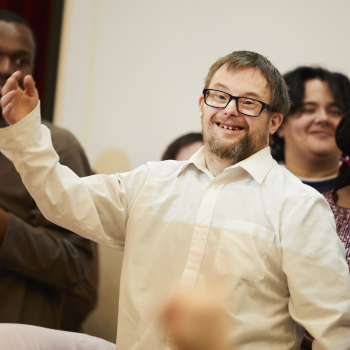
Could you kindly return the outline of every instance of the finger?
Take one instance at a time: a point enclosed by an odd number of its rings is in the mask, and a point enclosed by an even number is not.
[[[21,76],[21,74],[18,70],[17,72],[13,73],[9,79],[7,81],[3,87],[1,91],[3,97],[6,93],[7,93],[12,90],[16,90],[18,87],[18,82]]]
[[[8,116],[9,116],[13,107],[13,105],[10,101],[9,105],[8,103],[5,108],[2,108],[2,114],[5,120],[10,124],[11,124],[7,117]]]
[[[38,95],[38,94],[37,90],[35,86],[35,82],[32,76],[30,75],[26,75],[28,76],[25,76],[23,81],[23,85],[25,89],[25,91],[29,96],[33,96],[37,97]]]
[[[1,104],[3,110],[11,101],[16,95],[17,90],[12,90],[10,91],[5,95],[1,98]]]

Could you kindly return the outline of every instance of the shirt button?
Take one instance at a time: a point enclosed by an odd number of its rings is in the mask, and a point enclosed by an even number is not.
[[[192,269],[194,269],[194,265],[192,264],[190,264],[189,268]]]
[[[217,188],[218,186],[219,185],[215,183],[211,186],[214,188]]]
[[[199,223],[200,228],[201,227],[204,227],[205,226],[205,222],[203,221]]]

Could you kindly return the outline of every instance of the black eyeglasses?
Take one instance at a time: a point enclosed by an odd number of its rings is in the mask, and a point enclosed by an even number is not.
[[[205,104],[212,107],[224,109],[232,100],[236,100],[237,111],[242,114],[253,117],[258,117],[264,109],[268,109],[270,106],[265,103],[255,99],[246,97],[239,97],[233,96],[225,92],[219,90],[211,89],[204,89],[203,92]]]

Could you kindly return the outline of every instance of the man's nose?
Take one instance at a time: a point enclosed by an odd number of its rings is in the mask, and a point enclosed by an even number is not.
[[[224,112],[226,114],[229,116],[237,116],[239,115],[237,107],[237,103],[235,99],[231,100],[229,104],[225,107]]]
[[[326,110],[322,108],[316,113],[315,118],[315,122],[318,123],[328,123],[329,121],[329,117]]]
[[[14,71],[10,57],[6,56],[0,56],[0,79],[6,81],[14,72]]]

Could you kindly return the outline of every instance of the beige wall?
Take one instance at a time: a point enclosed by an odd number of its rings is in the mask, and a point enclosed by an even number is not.
[[[300,65],[318,64],[350,75],[349,59],[350,53],[348,34],[350,30],[350,2],[346,0],[247,0],[243,1],[229,0],[214,1],[210,0],[66,0],[55,113],[55,122],[73,132],[83,144],[92,163],[98,165],[102,154],[113,154],[107,164],[119,163],[121,169],[134,168],[150,160],[158,160],[167,144],[173,139],[186,132],[200,130],[197,103],[208,68],[217,58],[235,50],[252,50],[266,55],[283,73]],[[121,259],[113,262],[108,251],[102,267],[109,270],[106,281],[115,279],[112,286],[103,289],[107,300],[111,296],[116,300]],[[105,319],[116,319],[106,311]],[[112,330],[115,325],[108,321]],[[114,305],[110,314],[116,312]]]

